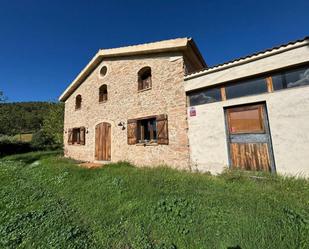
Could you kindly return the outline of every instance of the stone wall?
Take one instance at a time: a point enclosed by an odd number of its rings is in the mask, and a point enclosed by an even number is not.
[[[107,122],[111,124],[111,161],[114,162],[125,160],[133,163],[138,166],[151,165],[153,166],[165,164],[176,168],[187,169],[189,164],[189,151],[187,133],[186,99],[183,82],[184,72],[184,67],[183,56],[178,53],[171,54],[162,54],[105,59],[65,102],[64,143],[66,156],[85,161],[95,161],[95,126],[102,122]],[[125,122],[129,119],[139,118],[159,114],[168,114],[169,145],[154,145],[150,146],[132,145],[127,145],[127,129],[123,130],[118,125],[119,122]],[[152,88],[138,93],[137,76],[138,71],[146,66],[150,66],[152,70]],[[86,126],[86,145],[68,145],[68,129],[81,126]],[[108,101],[103,103],[99,103],[99,88],[102,84],[106,84],[108,91]],[[75,98],[78,94],[82,94],[82,108],[79,110],[75,110]],[[107,67],[107,74],[103,77],[100,76],[99,71],[103,65]]]

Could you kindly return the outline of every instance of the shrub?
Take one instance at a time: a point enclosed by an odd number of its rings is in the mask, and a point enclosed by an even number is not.
[[[1,135],[0,136],[0,143],[3,142],[17,142],[18,140],[15,136]]]
[[[54,149],[59,149],[59,145],[55,143],[53,138],[44,131],[43,130],[37,131],[39,132],[34,133],[31,143],[32,147],[39,150]]]
[[[61,149],[60,145],[55,143],[53,139],[44,132],[45,131],[40,130],[34,134],[31,142],[27,142],[18,140],[16,136],[14,136],[0,135],[0,157],[6,156],[9,155],[25,153],[33,151],[44,150],[56,150]]]
[[[43,121],[42,129],[48,137],[49,137],[53,140],[53,144],[55,145],[62,146],[63,142],[63,129],[64,111],[64,107],[63,103],[59,103],[55,104],[51,104],[49,108],[49,110],[46,114]]]

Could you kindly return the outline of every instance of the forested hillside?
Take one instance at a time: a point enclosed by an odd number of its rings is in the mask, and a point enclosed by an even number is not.
[[[8,103],[0,104],[0,157],[7,155],[18,153],[22,153],[31,151],[61,149],[63,144],[63,123],[64,105],[61,103],[37,102],[25,102],[21,103]]]
[[[41,127],[43,123],[44,117],[47,113],[48,114],[51,107],[57,105],[56,103],[42,102],[22,102],[18,103],[6,103],[0,104],[0,134],[9,135],[13,135],[23,133],[34,133],[38,131]]]

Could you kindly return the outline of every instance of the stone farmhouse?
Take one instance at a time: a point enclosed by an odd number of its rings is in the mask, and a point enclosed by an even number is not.
[[[195,170],[204,172],[219,173],[227,167],[249,170],[260,170],[294,175],[309,176],[309,38],[295,41],[212,67],[207,66],[193,39],[188,37],[145,44],[111,49],[101,49],[61,95],[59,100],[65,102],[64,137],[65,156],[88,162],[107,162],[128,161],[138,166],[167,165],[178,169]]]

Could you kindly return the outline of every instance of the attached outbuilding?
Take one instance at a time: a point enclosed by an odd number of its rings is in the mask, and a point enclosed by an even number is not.
[[[221,173],[225,167],[238,168],[248,170],[261,170],[293,175],[309,176],[309,38],[293,42],[223,64],[186,76],[184,84],[187,97],[188,114],[188,134],[190,149],[191,167],[200,171],[209,171],[213,173]]]

